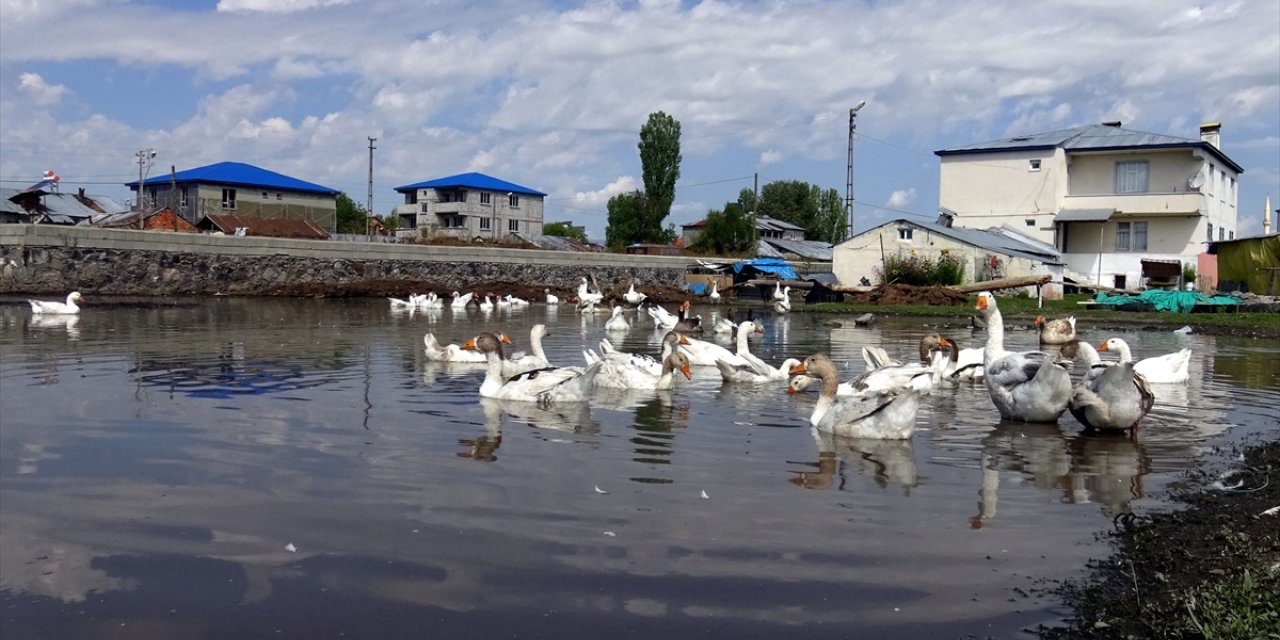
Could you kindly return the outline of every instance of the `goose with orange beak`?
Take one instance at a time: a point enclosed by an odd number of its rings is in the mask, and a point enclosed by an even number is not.
[[[916,418],[922,395],[932,382],[927,374],[916,376],[905,386],[891,390],[874,390],[856,393],[850,396],[838,396],[839,373],[835,364],[824,354],[813,354],[789,370],[792,376],[811,376],[820,379],[819,398],[809,418],[810,424],[818,430],[849,437],[896,440],[910,439],[914,432]]]
[[[992,401],[1003,419],[1027,422],[1056,422],[1065,410],[1072,395],[1072,384],[1066,368],[1069,364],[1057,361],[1049,355],[1039,351],[1007,352],[1003,344],[1003,321],[994,296],[989,292],[978,293],[976,309],[981,312],[988,325],[988,339],[983,356],[984,381]]]

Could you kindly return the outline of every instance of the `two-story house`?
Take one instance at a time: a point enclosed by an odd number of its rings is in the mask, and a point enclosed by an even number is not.
[[[308,182],[249,164],[234,162],[222,162],[214,164],[146,178],[141,198],[145,209],[168,207],[190,222],[197,223],[206,215],[233,215],[245,218],[289,218],[309,220],[328,232],[336,231],[336,197],[340,192],[336,189]],[[138,191],[139,183],[135,181],[125,184],[133,191]]]
[[[453,236],[468,239],[477,238],[498,239],[514,233],[527,238],[542,235],[545,193],[480,173],[472,172],[395,187],[404,196],[404,204],[396,206],[394,213],[402,220],[397,236],[420,237]]]
[[[940,207],[955,212],[957,224],[974,227],[1010,227],[1058,248],[1070,276],[1083,281],[1121,288],[1141,286],[1141,259],[1174,260],[1195,265],[1210,241],[1233,238],[1237,227],[1238,177],[1244,170],[1220,149],[1220,123],[1201,124],[1199,140],[1125,129],[1119,121],[1015,137],[940,150]]]

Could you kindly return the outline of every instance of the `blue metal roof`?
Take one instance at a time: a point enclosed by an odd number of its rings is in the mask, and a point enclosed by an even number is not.
[[[506,192],[536,196],[546,196],[547,194],[527,187],[502,180],[477,172],[470,172],[396,187],[395,191],[403,193],[428,188],[465,188],[498,192]]]
[[[1047,150],[1060,147],[1069,152],[1135,150],[1169,148],[1202,148],[1241,174],[1244,170],[1216,147],[1204,141],[1162,134],[1144,132],[1122,128],[1117,124],[1096,124],[1022,136],[1017,136],[934,151],[935,155],[942,156],[1012,151]]]
[[[339,190],[308,182],[248,164],[233,162],[222,162],[177,172],[174,176],[160,175],[144,180],[147,185],[163,185],[175,180],[178,184],[185,183],[221,184],[259,188],[274,189],[330,195],[339,194]],[[139,181],[133,181],[125,185],[136,191]]]

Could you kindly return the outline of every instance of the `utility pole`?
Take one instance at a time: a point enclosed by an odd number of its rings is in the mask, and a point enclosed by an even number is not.
[[[865,101],[860,101],[856,106],[850,109],[849,114],[847,158],[847,176],[845,204],[847,221],[845,239],[852,237],[853,233],[854,212],[853,207],[854,203],[853,196],[854,164],[854,145],[856,126],[856,119],[858,111],[866,105]]]
[[[368,185],[366,211],[366,233],[369,240],[372,241],[372,220],[373,198],[373,157],[377,138],[373,137],[368,137],[369,144],[368,179]]]
[[[146,174],[150,169],[156,154],[155,150],[151,148],[136,151],[139,175],[137,194],[135,206],[136,210],[139,214],[138,219],[138,228],[142,230],[144,223],[144,199],[145,187],[144,183]]]

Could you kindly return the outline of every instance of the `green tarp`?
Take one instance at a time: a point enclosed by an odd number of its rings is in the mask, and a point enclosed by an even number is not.
[[[1228,282],[1235,284],[1239,288],[1261,295],[1280,295],[1280,236],[1272,236],[1244,239],[1223,243],[1217,243],[1214,247],[1217,257],[1219,287]]]
[[[1157,311],[1165,311],[1181,313],[1189,313],[1197,303],[1203,303],[1217,305],[1239,305],[1240,299],[1230,296],[1207,296],[1196,292],[1186,291],[1156,290],[1146,290],[1137,296],[1121,295],[1111,295],[1100,293],[1095,295],[1094,301],[1103,304],[1121,306],[1135,302],[1147,303],[1154,306]]]

